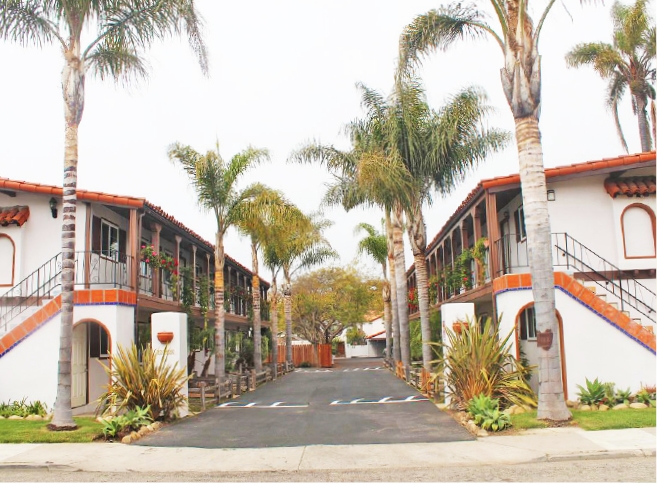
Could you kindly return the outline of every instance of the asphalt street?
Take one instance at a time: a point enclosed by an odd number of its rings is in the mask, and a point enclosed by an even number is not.
[[[381,359],[360,359],[336,360],[336,366],[330,369],[299,369],[229,402],[166,427],[158,432],[140,439],[136,444],[142,446],[218,448],[253,448],[315,445],[429,443],[473,440],[474,438],[448,415],[422,396],[415,390],[383,368]]]

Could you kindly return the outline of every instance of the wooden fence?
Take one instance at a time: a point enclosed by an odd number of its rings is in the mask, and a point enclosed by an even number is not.
[[[315,367],[319,366],[319,359],[317,346],[312,344],[304,344],[302,345],[292,345],[292,352],[294,367],[299,367],[302,363],[306,362]],[[278,363],[284,363],[286,359],[286,345],[278,345]],[[271,363],[271,353],[266,362]]]

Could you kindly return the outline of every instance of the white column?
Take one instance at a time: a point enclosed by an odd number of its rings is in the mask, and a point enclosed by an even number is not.
[[[184,369],[187,376],[187,350],[188,346],[187,337],[187,317],[186,313],[168,312],[156,313],[151,315],[151,325],[152,347],[156,354],[162,356],[168,364],[176,369]],[[159,341],[164,335],[157,336],[158,334],[172,333],[173,337],[164,353],[166,344]],[[186,403],[177,409],[179,417],[183,417],[188,415],[188,407]],[[186,381],[181,392],[188,397],[188,385]]]

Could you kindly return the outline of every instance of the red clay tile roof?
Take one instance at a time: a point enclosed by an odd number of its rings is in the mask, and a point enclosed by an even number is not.
[[[141,208],[146,207],[157,213],[186,232],[209,246],[214,250],[214,245],[208,241],[167,213],[160,207],[153,204],[143,198],[116,195],[99,192],[89,191],[81,189],[77,189],[77,199],[82,200],[116,206]],[[0,190],[6,190],[51,195],[62,197],[63,193],[62,187],[29,182],[12,180],[0,177]],[[253,274],[253,272],[226,254],[225,257],[238,267],[249,274]],[[266,284],[270,284],[262,278],[260,280]]]
[[[145,199],[126,196],[122,196],[79,189],[77,191],[77,199],[111,205],[142,208],[145,201]],[[63,196],[63,188],[49,185],[10,180],[5,178],[0,178],[0,190],[5,190],[26,192],[50,195],[61,197]]]
[[[545,169],[545,174],[547,179],[555,177],[618,167],[620,171],[624,168],[629,168],[633,165],[656,160],[656,151],[651,151],[632,155],[628,155],[552,168]],[[438,243],[443,236],[445,231],[480,194],[483,193],[483,189],[506,185],[519,184],[520,180],[519,173],[507,176],[503,176],[482,180],[470,193],[459,206],[427,246],[427,252],[433,249],[434,245]],[[407,275],[411,273],[414,265],[407,271]]]
[[[605,180],[604,185],[606,190],[613,199],[619,195],[625,195],[629,197],[644,197],[656,193],[656,176],[642,176],[644,177],[609,178]]]
[[[15,206],[13,207],[8,207],[4,208],[0,207],[0,226],[6,226],[10,224],[14,224],[20,227],[28,220],[29,216],[29,206]]]

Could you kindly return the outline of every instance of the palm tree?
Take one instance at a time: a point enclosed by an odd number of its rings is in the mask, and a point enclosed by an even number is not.
[[[305,221],[300,216],[296,219],[298,223],[293,229],[288,231],[287,236],[281,239],[277,244],[278,258],[281,263],[285,280],[283,288],[283,301],[285,316],[285,329],[286,361],[292,364],[292,276],[298,271],[316,266],[339,256],[333,249],[322,233],[326,229],[333,223],[321,217],[319,213],[308,215]]]
[[[566,63],[572,67],[579,67],[583,65],[591,65],[602,78],[608,80],[607,105],[612,111],[618,135],[625,151],[629,153],[618,116],[618,103],[628,88],[631,94],[633,111],[637,117],[642,151],[646,152],[652,149],[647,109],[649,98],[651,102],[651,112],[654,113],[655,88],[651,84],[655,82],[656,74],[654,64],[656,44],[654,22],[651,26],[647,0],[636,0],[635,4],[628,7],[617,2],[613,4],[611,12],[614,28],[612,44],[602,42],[577,44],[566,56]],[[655,124],[653,119],[653,138],[654,136]]]
[[[371,256],[374,261],[381,265],[383,275],[384,283],[382,291],[382,297],[384,304],[384,322],[386,334],[386,355],[387,359],[391,355],[392,331],[392,309],[390,283],[387,278],[387,261],[388,257],[387,238],[385,234],[381,234],[371,225],[367,223],[361,223],[356,226],[354,233],[355,235],[364,231],[367,235],[361,239],[358,244],[358,254],[366,253]]]
[[[217,385],[225,379],[225,320],[224,297],[224,266],[225,262],[224,237],[229,228],[236,226],[243,220],[252,218],[254,214],[262,213],[262,206],[268,203],[267,198],[257,198],[262,192],[261,184],[254,184],[241,191],[237,190],[237,182],[247,169],[269,157],[267,150],[250,147],[234,156],[227,164],[219,153],[219,147],[209,151],[204,155],[187,146],[177,143],[168,147],[168,155],[171,161],[180,164],[188,176],[197,194],[200,207],[213,213],[216,219],[217,226],[214,261],[215,321],[215,378]]]
[[[393,351],[393,357],[396,362],[401,361],[406,368],[410,368],[410,334],[408,322],[408,308],[405,297],[399,296],[407,293],[406,285],[402,222],[392,223],[392,211],[399,198],[406,198],[410,184],[406,168],[395,159],[386,156],[382,125],[382,117],[377,117],[375,113],[371,113],[365,120],[358,120],[348,124],[345,129],[351,140],[353,148],[349,151],[343,151],[331,146],[323,146],[317,143],[311,143],[293,153],[289,160],[301,163],[318,163],[325,166],[335,180],[328,187],[322,203],[323,206],[341,205],[347,211],[361,205],[368,207],[381,207],[386,215],[386,227],[391,288]],[[403,218],[403,211],[398,215]]]
[[[521,185],[528,243],[530,248],[529,261],[538,332],[550,331],[556,336],[554,341],[559,342],[559,332],[555,312],[554,278],[550,240],[550,227],[539,123],[541,96],[541,77],[538,45],[542,26],[555,1],[549,0],[535,29],[527,9],[528,0],[490,0],[501,34],[488,23],[484,14],[471,5],[455,3],[416,17],[404,30],[400,38],[398,78],[408,75],[419,65],[420,56],[438,49],[445,50],[458,40],[490,34],[502,50],[504,64],[501,70],[502,87],[515,121]],[[547,350],[539,349],[539,397],[538,418],[562,421],[572,417],[565,404],[561,374],[546,371],[560,366],[560,350],[558,344]]]
[[[61,47],[64,59],[62,75],[62,92],[64,100],[65,128],[62,227],[62,302],[57,392],[53,418],[48,427],[52,430],[76,429],[71,410],[71,370],[75,244],[76,199],[78,155],[78,130],[84,110],[86,73],[92,73],[103,79],[107,78],[128,83],[135,78],[146,77],[147,71],[142,52],[156,40],[184,31],[199,60],[203,72],[207,74],[207,55],[201,32],[201,23],[193,0],[92,1],[54,0],[40,2],[32,0],[0,0],[0,38],[16,42],[22,45],[54,43]],[[91,41],[84,45],[82,41],[83,34],[91,33]]]
[[[253,330],[254,336],[254,365],[256,372],[262,372],[261,330],[260,295],[258,252],[262,245],[266,245],[272,234],[271,227],[277,224],[280,219],[285,217],[290,208],[290,204],[279,191],[274,190],[262,185],[252,186],[251,197],[242,204],[243,214],[238,219],[237,225],[241,233],[248,235],[251,241],[252,265]]]
[[[452,98],[440,111],[436,112],[429,107],[420,83],[410,77],[398,82],[394,93],[386,102],[380,94],[363,87],[364,99],[371,113],[384,113],[383,123],[388,153],[402,163],[408,172],[411,181],[405,199],[407,203],[398,203],[394,206],[393,228],[400,225],[400,214],[403,209],[407,223],[407,231],[414,259],[422,337],[423,364],[426,370],[431,370],[432,352],[430,344],[431,332],[429,315],[428,273],[426,263],[426,229],[422,208],[425,203],[431,203],[431,194],[435,189],[443,195],[450,192],[465,176],[470,168],[487,157],[490,153],[503,147],[508,139],[507,133],[494,129],[487,130],[483,126],[483,122],[490,108],[486,106],[486,96],[474,88],[465,89]],[[405,268],[398,263],[396,270],[405,275]],[[405,298],[402,303],[407,304]]]

